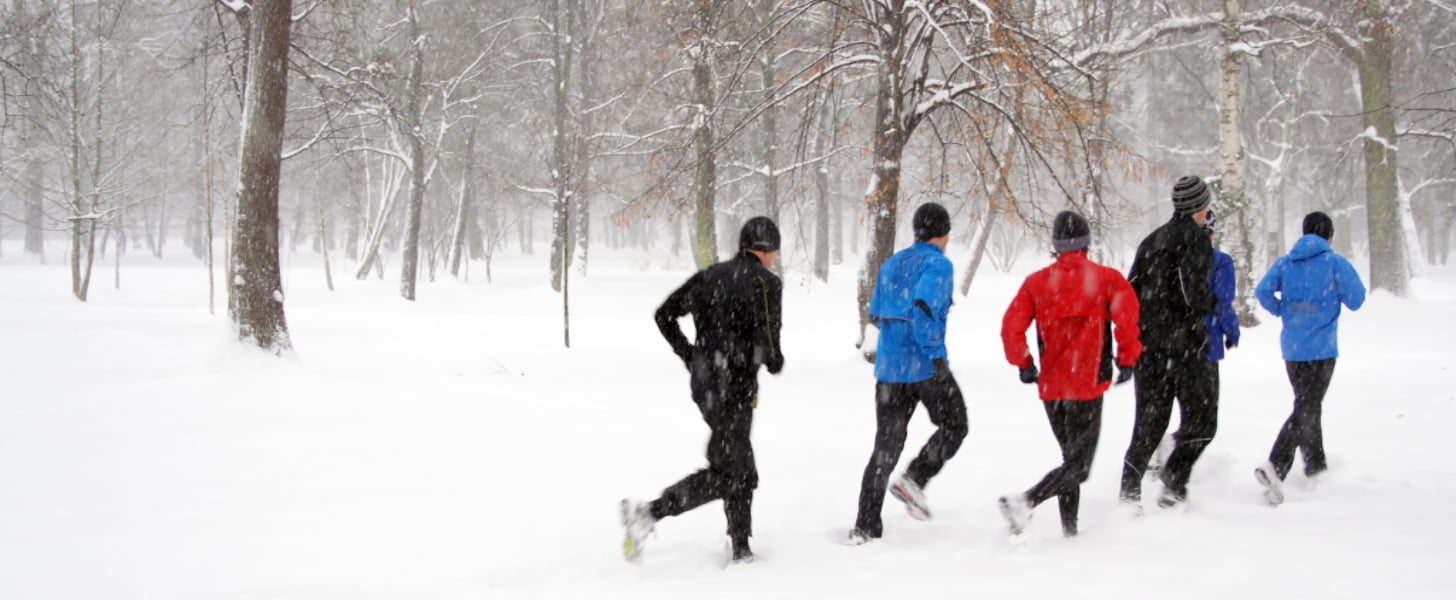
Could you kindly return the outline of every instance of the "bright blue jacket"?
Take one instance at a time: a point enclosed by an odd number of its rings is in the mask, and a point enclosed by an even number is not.
[[[1338,357],[1337,326],[1342,304],[1353,310],[1358,310],[1365,300],[1366,290],[1357,272],[1345,258],[1333,252],[1327,240],[1315,234],[1307,234],[1296,241],[1289,254],[1277,260],[1257,286],[1255,293],[1261,305],[1272,314],[1282,319],[1281,345],[1284,360],[1295,362],[1320,360]]]
[[[878,381],[889,383],[907,383],[928,380],[934,373],[934,359],[946,359],[947,353],[944,342],[948,312],[952,303],[953,279],[952,263],[938,246],[927,242],[918,242],[886,259],[880,269],[869,307],[869,316],[879,329],[875,363],[875,375]]]
[[[1222,360],[1225,356],[1224,339],[1229,339],[1233,345],[1238,346],[1241,331],[1239,319],[1232,306],[1236,293],[1236,283],[1233,259],[1230,255],[1214,248],[1214,266],[1212,271],[1211,286],[1217,298],[1216,312],[1205,316],[1205,324],[1208,331],[1209,343],[1209,360],[1215,362]]]

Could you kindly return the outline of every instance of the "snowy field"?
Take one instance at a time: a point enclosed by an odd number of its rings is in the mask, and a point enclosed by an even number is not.
[[[349,264],[335,264],[337,291],[327,291],[317,256],[285,256],[286,311],[297,353],[280,361],[230,342],[222,296],[216,317],[207,312],[207,273],[179,247],[164,261],[137,250],[123,261],[122,289],[114,289],[111,259],[98,261],[89,304],[73,301],[64,264],[37,265],[10,240],[0,262],[0,591],[2,599],[831,598],[1449,598],[1456,585],[1456,468],[1451,431],[1456,418],[1456,268],[1431,268],[1406,299],[1378,293],[1342,323],[1341,356],[1324,411],[1331,470],[1315,486],[1293,470],[1285,506],[1268,508],[1252,475],[1292,404],[1273,319],[1247,332],[1224,365],[1219,435],[1195,469],[1187,506],[1134,519],[1115,506],[1120,465],[1132,425],[1132,385],[1114,388],[1106,399],[1102,442],[1083,500],[1080,538],[1062,539],[1053,501],[1041,507],[1024,539],[1012,543],[994,504],[999,495],[1026,489],[1058,462],[1057,448],[1033,392],[1001,358],[1000,317],[1022,277],[1049,259],[1025,256],[1010,275],[984,268],[968,298],[957,296],[948,339],[952,367],[967,395],[971,431],[961,451],[926,489],[936,520],[918,523],[888,499],[884,539],[862,547],[844,547],[874,429],[871,368],[853,349],[855,260],[834,269],[828,284],[806,278],[800,257],[786,278],[783,376],[764,375],[754,435],[761,481],[754,508],[756,564],[723,568],[724,522],[719,503],[659,524],[639,565],[621,560],[617,502],[624,496],[647,498],[702,464],[707,431],[688,397],[686,373],[656,330],[651,312],[691,272],[686,260],[598,252],[589,277],[572,279],[572,348],[562,348],[560,298],[547,287],[546,254],[498,258],[491,284],[477,263],[469,280],[422,283],[416,303],[399,299],[397,279],[355,281]],[[907,462],[931,430],[922,410],[912,423]],[[958,274],[970,253],[952,245]]]

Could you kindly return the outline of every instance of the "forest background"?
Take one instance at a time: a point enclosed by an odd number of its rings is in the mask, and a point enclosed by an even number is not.
[[[1176,176],[1196,173],[1215,183],[1223,247],[1236,257],[1241,282],[1240,312],[1253,324],[1252,279],[1286,249],[1304,212],[1324,209],[1337,221],[1336,249],[1366,264],[1371,287],[1403,295],[1423,263],[1445,263],[1456,213],[1456,7],[1446,0],[1111,2],[840,0],[649,1],[645,0],[127,1],[8,0],[0,8],[0,235],[37,260],[69,263],[72,293],[83,302],[101,266],[122,286],[121,254],[184,248],[208,267],[209,308],[222,287],[240,336],[278,353],[289,347],[277,262],[280,249],[320,253],[326,274],[397,279],[401,297],[415,299],[422,280],[490,275],[499,253],[550,253],[542,274],[562,296],[564,343],[570,344],[570,279],[589,276],[593,249],[631,247],[689,257],[701,268],[734,247],[738,224],[754,214],[774,217],[786,233],[785,269],[827,279],[832,263],[856,262],[861,312],[880,262],[896,249],[907,208],[932,200],[950,208],[960,240],[972,249],[960,286],[967,292],[984,260],[1003,270],[1043,238],[1051,215],[1070,208],[1088,216],[1095,227],[1097,259],[1120,266],[1129,246],[1169,214],[1168,191]]]

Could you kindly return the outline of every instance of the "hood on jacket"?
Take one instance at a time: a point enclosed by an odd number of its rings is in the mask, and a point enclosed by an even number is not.
[[[1329,241],[1317,234],[1307,234],[1299,238],[1292,247],[1288,255],[1291,261],[1304,261],[1332,251]]]

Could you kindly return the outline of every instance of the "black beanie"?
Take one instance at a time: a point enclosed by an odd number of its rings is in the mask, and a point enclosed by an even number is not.
[[[1334,232],[1334,226],[1331,218],[1323,212],[1316,211],[1306,215],[1303,221],[1303,234],[1314,234],[1318,235],[1326,240],[1331,240]]]
[[[1190,216],[1197,213],[1209,204],[1210,196],[1207,186],[1201,178],[1191,175],[1180,178],[1175,184],[1172,194],[1172,200],[1177,216]]]
[[[948,235],[951,229],[950,217],[946,209],[937,203],[931,202],[919,206],[913,217],[912,224],[916,241],[926,241]]]
[[[769,217],[759,216],[750,219],[744,223],[740,233],[739,250],[750,249],[765,252],[772,252],[780,249],[780,233],[775,223]]]
[[[1063,211],[1056,215],[1053,222],[1052,231],[1052,244],[1055,252],[1061,253],[1084,250],[1089,246],[1091,236],[1090,227],[1086,219],[1072,211]]]

